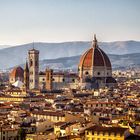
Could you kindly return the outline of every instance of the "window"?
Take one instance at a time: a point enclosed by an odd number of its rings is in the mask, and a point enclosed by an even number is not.
[[[36,59],[35,64],[35,66],[38,66],[38,61]]]
[[[33,62],[31,58],[30,63],[30,68],[33,64]]]
[[[90,73],[87,71],[86,70],[85,75],[88,75]]]
[[[72,79],[72,82],[75,82],[75,79]]]
[[[47,80],[50,80],[49,76],[50,76],[48,72],[47,74]]]
[[[33,75],[33,72],[30,72],[30,75]]]
[[[100,72],[98,72],[97,75],[100,75]]]

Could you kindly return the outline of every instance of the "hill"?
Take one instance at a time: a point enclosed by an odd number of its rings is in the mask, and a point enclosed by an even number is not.
[[[81,55],[83,53],[91,46],[91,42],[84,42],[78,41],[80,42],[73,42],[55,43],[41,43],[37,42],[33,44],[33,43],[26,44],[17,46],[15,46],[8,48],[0,49],[0,69],[6,69],[12,67],[25,63],[25,61],[28,56],[28,50],[34,47],[40,51],[40,60],[53,59],[55,59],[65,57],[69,57]],[[123,55],[129,53],[136,53],[140,52],[140,42],[138,41],[118,41],[114,42],[99,42],[99,46],[108,54]],[[120,59],[117,59],[114,65],[116,66],[123,63],[123,60],[119,61],[118,60]]]

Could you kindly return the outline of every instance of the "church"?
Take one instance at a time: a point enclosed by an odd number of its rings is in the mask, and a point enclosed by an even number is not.
[[[26,62],[24,70],[20,67],[18,67],[14,68],[10,74],[9,80],[10,84],[17,85],[22,85],[21,82],[23,82],[24,88],[27,90],[45,90],[52,91],[50,90],[71,89],[97,89],[107,87],[112,87],[116,84],[116,80],[112,77],[112,68],[111,63],[108,56],[107,55],[98,45],[97,39],[95,34],[94,37],[90,47],[81,57],[78,66],[78,71],[77,73],[63,72],[55,72],[51,69],[46,69],[45,71],[41,72],[39,70],[39,51],[35,49],[34,48],[28,51],[28,62]],[[15,84],[18,80],[21,84]]]
[[[81,87],[90,88],[99,88],[107,86],[108,87],[112,87],[116,82],[116,81],[112,76],[112,68],[111,63],[108,56],[107,55],[98,45],[97,38],[96,40],[96,35],[94,35],[94,38],[92,42],[91,46],[81,57],[78,67],[78,72],[80,80]]]

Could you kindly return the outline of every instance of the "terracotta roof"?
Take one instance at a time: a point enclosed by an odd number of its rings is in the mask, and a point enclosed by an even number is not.
[[[15,67],[10,74],[10,77],[22,77],[23,79],[24,71],[21,67]]]
[[[46,73],[42,71],[41,72],[40,70],[39,75],[46,75]]]
[[[83,54],[80,59],[79,67],[83,67],[88,68],[92,67],[92,62],[93,64],[93,66],[105,66],[111,68],[111,64],[109,59],[107,55],[105,54],[103,50],[102,50],[98,47],[94,48],[92,47]]]
[[[97,126],[93,126],[87,129],[88,130],[99,132],[104,132],[111,133],[112,132],[117,133],[124,134],[124,133],[127,129],[128,128],[114,127],[107,127]]]
[[[66,115],[64,113],[60,112],[46,111],[34,111],[30,113],[40,115],[53,116],[59,116],[64,117]]]
[[[13,107],[6,105],[8,106],[0,106],[0,109],[12,109]]]

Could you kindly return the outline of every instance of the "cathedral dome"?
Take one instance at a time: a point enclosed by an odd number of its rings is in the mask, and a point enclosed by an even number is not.
[[[111,68],[111,63],[108,57],[103,50],[100,49],[97,44],[96,39],[97,38],[95,38],[93,46],[89,49],[81,56],[79,64],[79,67],[84,68],[92,68],[92,66],[95,67],[93,66],[98,66],[102,67],[100,66]]]
[[[22,78],[23,78],[24,72],[24,71],[21,67],[18,67],[14,68],[10,74],[10,77],[13,78],[19,78],[17,77]]]

